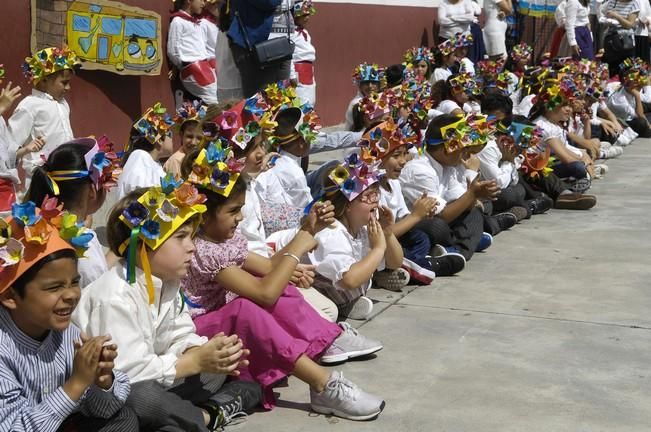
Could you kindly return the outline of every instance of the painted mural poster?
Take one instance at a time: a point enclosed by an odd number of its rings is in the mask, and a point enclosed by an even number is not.
[[[159,75],[162,62],[161,17],[156,13],[110,0],[32,0],[32,50],[67,44],[83,62],[83,68],[87,70],[102,70],[125,75]]]

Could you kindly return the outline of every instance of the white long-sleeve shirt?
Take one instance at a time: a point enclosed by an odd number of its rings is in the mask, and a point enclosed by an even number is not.
[[[8,121],[9,130],[17,146],[21,147],[29,143],[36,137],[41,137],[45,140],[45,144],[41,151],[26,154],[23,158],[23,166],[31,171],[34,166],[42,164],[41,154],[45,158],[60,145],[73,139],[74,137],[70,122],[70,107],[65,99],[56,100],[49,94],[32,88],[32,94],[21,100]]]
[[[578,0],[568,0],[565,10],[565,25],[567,41],[569,46],[573,46],[577,45],[575,33],[575,28],[580,27],[587,27],[589,24],[589,9],[587,6],[583,6]]]
[[[216,23],[212,20],[203,16],[200,20],[200,26],[202,34],[204,38],[206,54],[208,59],[213,59],[216,57],[215,55],[219,30]]]
[[[499,188],[503,189],[511,185],[517,184],[519,179],[518,172],[519,163],[502,160],[502,153],[495,140],[489,140],[483,150],[477,154],[480,164],[480,173],[483,180],[495,180]]]
[[[626,91],[625,87],[621,86],[618,90],[612,93],[608,99],[607,104],[608,108],[615,114],[615,116],[626,121],[629,121],[637,117],[635,96]]]
[[[648,27],[651,22],[651,6],[648,0],[643,1],[639,1],[640,8],[637,20],[637,24],[635,28],[635,35],[640,36],[649,36]]]
[[[0,177],[11,180],[15,184],[19,184],[20,182],[16,166],[16,156],[17,146],[12,136],[7,127],[4,117],[0,116]]]
[[[279,204],[285,204],[297,208],[304,208],[313,200],[310,191],[305,175],[301,167],[300,158],[282,150],[280,150],[280,156],[275,163],[274,167],[262,173],[257,177],[256,184],[256,191],[262,201]]]
[[[126,282],[126,269],[121,261],[115,266],[83,290],[79,303],[73,314],[73,322],[91,337],[110,334],[113,342],[121,349],[115,361],[115,367],[125,372],[132,383],[154,380],[166,387],[171,387],[176,378],[176,364],[180,356],[189,348],[204,345],[208,338],[197,336],[194,324],[180,294],[178,281],[166,282],[152,275],[155,295],[154,305],[149,304],[145,274],[137,268],[136,282],[132,285]]]
[[[184,63],[190,64],[198,61],[207,59],[208,55],[206,48],[205,38],[200,21],[187,20],[177,16],[173,18],[170,24],[168,34],[167,54],[171,61],[177,68],[181,69]],[[186,13],[182,11],[178,13]]]
[[[165,171],[161,165],[151,157],[149,153],[143,150],[134,150],[130,155],[125,165],[121,174],[118,179],[117,189],[118,199],[120,199],[130,192],[137,188],[156,186],[160,184],[160,179],[166,175]]]
[[[238,227],[240,231],[248,241],[247,249],[262,256],[269,257],[269,250],[266,244],[266,235],[262,219],[262,213],[260,199],[256,191],[255,192],[257,179],[247,179],[247,186],[244,206],[242,208],[242,212],[243,218]]]
[[[426,152],[424,154],[417,157],[408,162],[404,167],[399,178],[402,188],[402,194],[409,208],[412,208],[415,201],[421,197],[424,193],[438,201],[436,209],[437,214],[443,210],[447,202],[443,197],[446,192],[447,186],[443,179],[444,177],[444,168]]]
[[[439,36],[446,39],[451,37],[458,33],[463,33],[469,31],[470,25],[475,19],[474,8],[471,0],[460,0],[456,3],[451,3],[447,0],[443,0],[438,8]]]

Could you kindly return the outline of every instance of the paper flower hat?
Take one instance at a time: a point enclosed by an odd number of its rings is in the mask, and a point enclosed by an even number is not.
[[[81,63],[76,54],[65,45],[61,48],[55,47],[46,48],[36,52],[31,57],[27,57],[22,66],[23,74],[35,85],[39,83],[44,77],[63,70],[74,70],[80,67]]]

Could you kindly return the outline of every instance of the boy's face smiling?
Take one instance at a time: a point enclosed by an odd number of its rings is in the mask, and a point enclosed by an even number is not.
[[[38,272],[33,279],[26,284],[22,298],[12,287],[2,296],[1,304],[8,309],[16,325],[27,335],[36,340],[43,340],[50,330],[63,331],[69,326],[72,314],[78,303],[81,291],[79,285],[80,276],[77,270],[77,261],[71,258],[59,258],[44,265]]]

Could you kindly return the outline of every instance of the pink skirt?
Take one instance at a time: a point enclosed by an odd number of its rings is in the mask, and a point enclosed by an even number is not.
[[[338,336],[342,331],[339,326],[324,319],[304,299],[296,287],[289,284],[274,305],[264,308],[245,298],[239,297],[217,310],[195,318],[196,333],[202,336],[211,337],[220,332],[227,334],[237,334],[242,340],[245,347],[251,351],[249,358],[249,366],[240,370],[240,379],[259,382],[263,389],[263,406],[270,410],[274,405],[275,399],[273,393],[274,384],[292,374],[297,360],[303,354],[314,360],[319,358]]]

